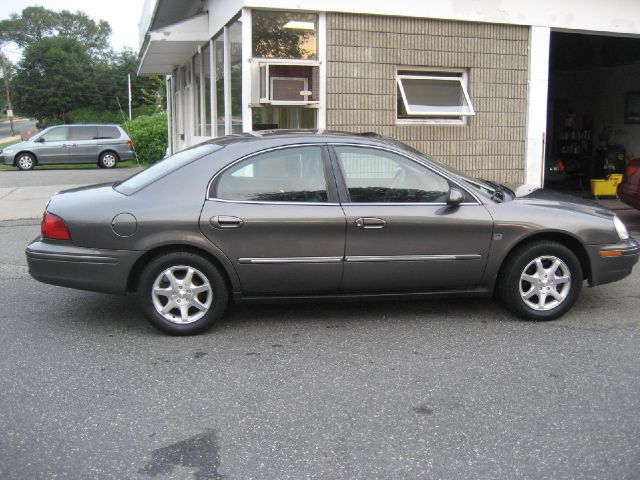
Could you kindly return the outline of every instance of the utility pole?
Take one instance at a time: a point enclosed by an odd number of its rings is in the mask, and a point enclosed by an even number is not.
[[[8,69],[6,58],[2,52],[0,52],[0,64],[2,68],[6,95],[7,101],[7,108],[10,122],[11,134],[13,137],[15,134],[13,122],[13,112],[10,94],[9,83],[9,67]]]

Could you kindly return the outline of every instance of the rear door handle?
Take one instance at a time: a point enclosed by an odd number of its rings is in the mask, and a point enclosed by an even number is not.
[[[362,229],[381,229],[385,227],[387,222],[383,219],[371,217],[361,217],[363,218],[358,218],[355,222],[356,227]]]
[[[210,223],[214,228],[227,229],[236,228],[240,228],[243,224],[243,220],[237,217],[233,216],[215,216],[210,218]]]

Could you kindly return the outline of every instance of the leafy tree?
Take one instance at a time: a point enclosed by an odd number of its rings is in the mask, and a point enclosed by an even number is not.
[[[291,21],[303,21],[315,22],[315,15],[311,14],[304,16],[300,14],[293,14],[282,12],[254,11],[253,32],[253,44],[254,56],[268,58],[315,58],[315,30],[309,30],[284,28],[285,24]],[[307,49],[312,44],[313,48]]]
[[[0,38],[5,41],[12,42],[20,47],[25,48],[48,37],[57,36],[73,38],[81,42],[90,50],[101,51],[108,48],[108,41],[111,34],[111,28],[106,21],[96,22],[81,11],[73,12],[66,10],[58,12],[38,6],[24,8],[21,14],[12,13],[8,19],[0,21]]]
[[[29,45],[25,50],[24,55],[18,66],[13,82],[14,102],[17,108],[22,114],[32,116],[41,120],[47,117],[54,117],[64,121],[68,111],[78,108],[91,102],[96,94],[95,78],[92,58],[82,43],[75,39],[63,37],[49,37]]]

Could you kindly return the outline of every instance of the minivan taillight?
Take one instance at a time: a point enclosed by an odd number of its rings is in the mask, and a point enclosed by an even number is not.
[[[629,177],[633,175],[637,172],[640,167],[636,165],[627,165],[626,170],[626,176]]]
[[[128,140],[127,143],[127,144],[130,149],[133,148],[133,144],[132,140]]]
[[[43,238],[62,240],[70,240],[70,233],[67,226],[61,218],[55,215],[45,211],[43,215],[41,226],[41,233]]]

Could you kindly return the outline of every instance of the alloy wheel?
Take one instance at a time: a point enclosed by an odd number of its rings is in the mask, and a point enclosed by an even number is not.
[[[151,295],[154,308],[164,319],[175,324],[188,324],[198,321],[209,311],[213,301],[213,290],[207,277],[199,270],[187,265],[178,265],[162,270],[153,283]]]
[[[522,301],[530,308],[537,311],[550,311],[565,301],[571,289],[571,271],[563,260],[555,256],[539,256],[528,263],[520,275],[519,284],[519,290]]]

